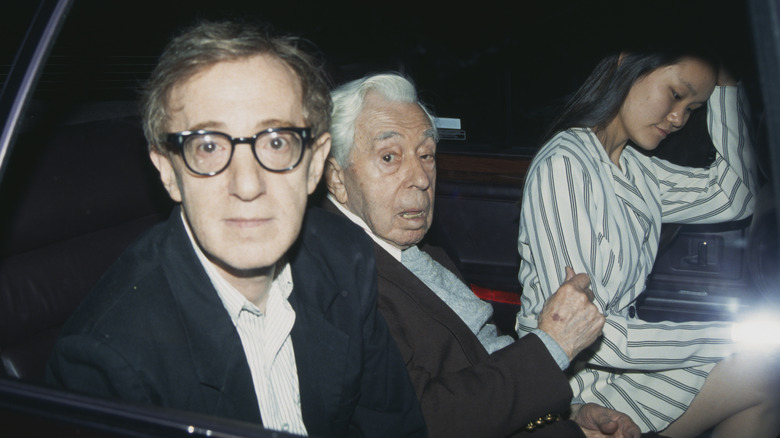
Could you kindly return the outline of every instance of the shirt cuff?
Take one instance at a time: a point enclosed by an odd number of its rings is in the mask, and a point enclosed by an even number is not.
[[[531,332],[539,337],[548,351],[559,366],[562,371],[569,367],[570,362],[568,356],[559,344],[550,336],[542,330],[537,328]]]

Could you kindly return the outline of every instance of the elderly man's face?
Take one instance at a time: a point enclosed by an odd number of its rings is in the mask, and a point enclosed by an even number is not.
[[[207,177],[197,175],[188,170],[179,154],[164,154],[152,152],[151,156],[172,199],[181,203],[184,215],[200,247],[209,259],[216,264],[225,278],[235,285],[255,275],[262,275],[279,260],[297,238],[301,225],[308,194],[315,190],[330,146],[330,135],[323,135],[307,150],[301,163],[294,170],[283,173],[272,173],[262,168],[255,158],[249,144],[237,144],[229,167],[215,176]],[[274,127],[304,127],[301,84],[291,69],[273,57],[261,55],[248,58],[218,63],[205,69],[172,89],[168,104],[171,113],[167,128],[170,133],[188,130],[211,130],[223,132],[234,137],[250,137],[262,130]]]
[[[346,169],[339,169],[329,174],[329,186],[337,200],[365,221],[374,234],[400,249],[408,248],[421,240],[431,225],[433,209],[436,172],[434,131],[427,116],[417,104],[390,102],[376,92],[370,92],[366,97],[363,110],[356,122],[355,133],[355,144]],[[337,184],[333,184],[333,179],[338,179]]]

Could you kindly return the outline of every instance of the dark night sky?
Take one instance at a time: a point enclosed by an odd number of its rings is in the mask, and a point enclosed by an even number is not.
[[[471,141],[493,149],[506,149],[531,143],[562,99],[574,90],[601,57],[631,45],[652,42],[703,41],[719,50],[736,72],[749,77],[752,72],[752,47],[744,1],[709,0],[667,0],[645,1],[619,0],[578,1],[478,1],[456,6],[455,2],[397,1],[380,3],[294,0],[283,2],[225,0],[180,2],[139,0],[131,1],[76,0],[53,53],[68,73],[49,74],[46,81],[59,77],[80,78],[81,86],[53,84],[53,88],[66,89],[87,99],[96,94],[113,95],[94,85],[103,68],[119,59],[143,60],[144,66],[131,66],[134,84],[142,81],[151,64],[173,32],[199,18],[245,17],[271,22],[282,31],[299,34],[313,41],[322,50],[332,80],[337,83],[376,71],[401,70],[415,81],[425,101],[440,115],[461,118]],[[11,38],[4,38],[3,57],[8,55]],[[17,20],[5,30],[12,33],[25,20]],[[123,91],[118,98],[133,98],[133,91]],[[14,16],[22,16],[28,12],[21,6]]]

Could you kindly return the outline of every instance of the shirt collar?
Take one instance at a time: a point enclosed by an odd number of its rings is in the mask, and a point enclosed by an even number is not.
[[[393,257],[400,262],[401,258],[402,250],[392,245],[383,239],[373,233],[369,226],[359,217],[350,211],[340,203],[329,193],[327,196],[330,201],[349,219],[354,223],[361,227],[375,242],[389,253]]]
[[[616,170],[621,174],[625,172],[626,166],[628,163],[628,159],[626,153],[632,154],[635,149],[628,147],[624,148],[619,158],[620,166],[616,165],[610,158],[605,148],[592,128],[570,128],[590,146],[588,150],[594,157],[600,161],[611,170]]]
[[[182,210],[181,219],[187,232],[191,244],[201,264],[209,277],[232,321],[236,323],[240,313],[244,308],[253,313],[257,313],[261,311],[223,277],[217,270],[215,266],[205,255],[196,242]],[[286,260],[282,259],[277,264],[274,276],[267,301],[266,313],[273,308],[269,303],[276,302],[280,299],[286,301],[293,289],[293,282],[290,265]]]

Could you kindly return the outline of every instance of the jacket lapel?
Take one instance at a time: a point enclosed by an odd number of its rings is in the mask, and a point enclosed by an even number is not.
[[[349,335],[333,325],[328,319],[331,312],[331,306],[340,292],[329,270],[301,244],[299,238],[299,246],[292,251],[291,264],[294,288],[289,298],[289,302],[296,312],[296,320],[291,333],[297,366],[303,417],[309,431],[327,431],[333,427],[332,419],[338,417],[339,406],[343,404],[342,395],[344,384],[344,371],[347,365],[348,350],[350,342]]]
[[[474,364],[484,359],[487,353],[463,320],[427,286],[390,254],[374,242],[378,275],[381,280],[395,286],[394,290],[380,288],[380,294],[397,293],[405,294],[431,319],[448,328],[457,339],[461,345],[472,347],[463,349],[469,361]],[[429,253],[438,262],[446,267],[448,263]]]
[[[240,338],[228,314],[193,249],[181,219],[180,211],[177,207],[169,219],[167,233],[161,248],[165,273],[177,304],[178,315],[170,316],[180,318],[187,332],[192,364],[198,376],[206,409],[216,415],[225,415],[257,423],[261,422],[259,409],[251,374]]]

